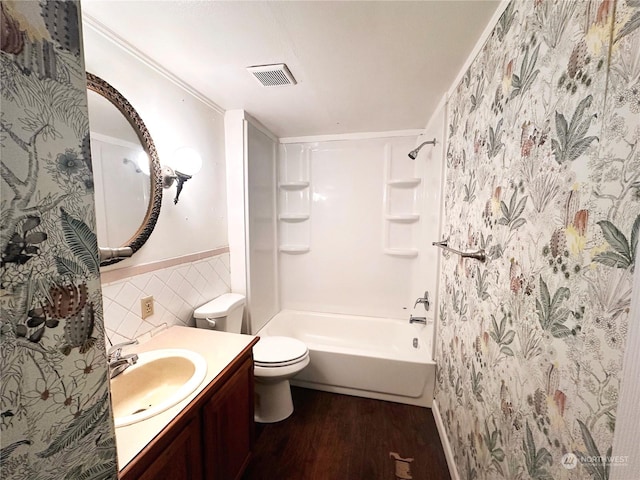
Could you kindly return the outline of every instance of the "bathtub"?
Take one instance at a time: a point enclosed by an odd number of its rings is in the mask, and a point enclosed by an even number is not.
[[[310,312],[303,311],[283,310],[273,317],[256,335],[263,337],[280,335],[299,339],[308,346],[310,354],[310,364],[291,381],[293,385],[320,390],[421,406],[431,407],[435,376],[435,363],[431,358],[433,333],[432,326],[409,324],[408,320]]]

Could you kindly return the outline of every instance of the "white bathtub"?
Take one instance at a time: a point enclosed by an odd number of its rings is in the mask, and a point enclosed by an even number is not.
[[[432,402],[435,373],[435,364],[431,358],[433,333],[432,326],[412,325],[407,320],[393,319],[287,310],[283,310],[276,315],[258,332],[257,336],[270,336],[281,335],[299,339],[309,347],[311,363],[290,382],[294,385],[332,392],[430,407]]]

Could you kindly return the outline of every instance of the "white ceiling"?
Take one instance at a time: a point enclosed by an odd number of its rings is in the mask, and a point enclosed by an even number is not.
[[[424,128],[432,112],[455,78],[499,4],[499,0],[445,1],[252,1],[144,1],[82,0],[83,14],[110,30],[135,48],[225,110],[241,108],[257,118],[278,137],[289,137],[364,132],[375,132]],[[263,87],[246,70],[246,66],[285,62],[299,83],[293,86]]]

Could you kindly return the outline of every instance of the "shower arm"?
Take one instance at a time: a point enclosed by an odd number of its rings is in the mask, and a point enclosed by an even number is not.
[[[416,148],[410,152],[409,152],[408,156],[413,160],[415,160],[416,159],[418,154],[422,147],[426,145],[436,145],[436,139],[434,138],[433,140],[429,140],[424,142],[421,144]]]

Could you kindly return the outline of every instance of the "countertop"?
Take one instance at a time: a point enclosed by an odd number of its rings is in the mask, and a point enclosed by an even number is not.
[[[179,326],[173,326],[157,334],[144,343],[126,348],[124,353],[139,353],[152,350],[170,348],[184,348],[201,354],[207,360],[207,374],[202,382],[195,391],[178,404],[161,413],[146,420],[126,426],[116,428],[116,439],[119,470],[121,470],[149,443],[193,400],[256,338],[255,336]]]

